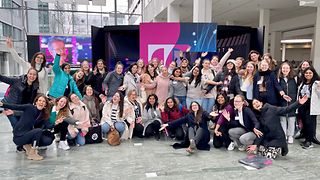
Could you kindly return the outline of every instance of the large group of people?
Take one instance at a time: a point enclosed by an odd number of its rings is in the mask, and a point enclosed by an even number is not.
[[[11,40],[7,38],[7,45],[15,61],[22,65],[26,73],[18,77],[11,77],[0,75],[0,81],[10,85],[4,98],[0,103],[4,110],[3,114],[7,116],[13,129],[13,141],[17,146],[17,151],[26,153],[28,159],[39,160],[44,159],[38,152],[38,148],[50,145],[54,140],[58,141],[57,148],[64,150],[69,150],[71,145],[82,146],[86,144],[85,136],[89,132],[91,124],[100,124],[102,132],[101,136],[105,138],[110,131],[118,131],[122,141],[133,138],[146,138],[153,137],[157,140],[161,139],[162,134],[181,142],[174,145],[175,148],[186,148],[187,152],[191,154],[198,150],[209,150],[211,135],[213,139],[213,146],[231,151],[236,149],[253,153],[259,153],[270,158],[275,158],[279,155],[285,155],[289,152],[288,144],[293,144],[297,130],[300,138],[306,139],[301,144],[302,148],[309,149],[313,147],[313,143],[320,144],[316,137],[316,125],[317,117],[320,113],[320,80],[316,71],[308,61],[303,61],[297,70],[288,62],[282,62],[279,66],[269,53],[262,56],[256,51],[252,50],[249,54],[247,59],[240,57],[229,59],[234,50],[230,48],[220,60],[218,56],[208,57],[208,53],[202,53],[198,59],[192,64],[188,52],[180,54],[180,61],[172,61],[169,67],[164,66],[159,59],[153,58],[146,65],[143,60],[139,60],[129,66],[125,72],[123,64],[117,63],[112,71],[108,71],[102,59],[98,60],[95,66],[91,72],[88,61],[83,61],[80,68],[71,76],[70,71],[71,65],[65,62],[60,62],[62,49],[55,49],[55,57],[52,69],[54,76],[52,85],[48,84],[48,73],[45,67],[46,61],[45,55],[39,52],[34,55],[30,63],[20,58],[14,49]]]

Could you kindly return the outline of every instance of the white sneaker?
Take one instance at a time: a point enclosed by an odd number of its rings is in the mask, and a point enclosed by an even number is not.
[[[246,146],[244,145],[240,145],[238,148],[239,151],[245,151],[246,150]]]
[[[293,140],[294,141],[292,136],[288,136],[288,144],[293,144]]]
[[[67,141],[60,141],[58,147],[59,148],[65,150],[65,151],[70,149],[70,147],[68,145]]]
[[[229,151],[233,151],[235,147],[235,143],[233,142],[231,142],[228,147],[227,150]]]

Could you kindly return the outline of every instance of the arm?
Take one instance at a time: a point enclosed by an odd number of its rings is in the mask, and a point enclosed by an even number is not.
[[[285,94],[280,85],[276,78],[274,73],[271,73],[270,78],[272,78],[272,81],[275,87],[282,97],[283,95],[284,94]]]
[[[111,119],[109,115],[110,115],[109,112],[111,112],[111,109],[109,109],[109,104],[110,103],[106,102],[103,107],[102,113],[101,124],[106,123],[108,123],[111,127],[112,123]]]
[[[0,102],[0,107],[1,107],[13,110],[19,110],[24,111],[25,109],[33,106],[32,104],[16,104],[4,103]]]
[[[82,97],[82,96],[75,82],[72,77],[68,77],[71,78],[70,81],[70,86],[72,86],[72,89],[75,94],[80,98],[81,101]]]
[[[257,83],[259,75],[258,77],[258,74],[256,74],[254,75],[253,84],[253,98],[255,99],[259,97],[259,88]]]
[[[166,111],[161,111],[161,119],[163,123],[168,123],[169,121],[168,113],[164,112]]]
[[[8,48],[10,53],[11,53],[12,56],[14,61],[24,68],[25,69],[29,69],[31,67],[30,63],[26,61],[18,55],[17,51],[12,47],[13,48]]]
[[[174,95],[174,90],[172,81],[170,81],[169,86],[169,91],[168,96],[171,97]]]
[[[270,105],[270,106],[274,107],[276,112],[277,112],[278,115],[284,115],[291,111],[292,111],[298,108],[300,105],[298,101],[295,102],[288,106],[282,107],[278,107]]]
[[[250,108],[245,108],[248,115],[250,119],[253,123],[254,124],[254,128],[259,129],[260,128],[260,124],[257,119],[255,115]]]
[[[3,82],[10,85],[14,84],[20,79],[17,77],[10,77],[4,76],[0,74],[0,82]]]
[[[223,67],[225,63],[230,56],[233,51],[233,49],[231,48],[229,48],[225,55],[221,58],[218,64],[220,67]]]
[[[55,75],[62,73],[62,71],[60,67],[60,59],[61,59],[59,54],[56,54],[54,61],[54,65],[53,65],[52,69]]]
[[[169,122],[168,124],[170,129],[172,127],[173,128],[183,124],[187,123],[188,119],[188,115],[185,116],[176,120],[172,122]]]

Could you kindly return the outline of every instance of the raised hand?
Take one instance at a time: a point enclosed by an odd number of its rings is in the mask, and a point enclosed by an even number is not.
[[[13,48],[13,45],[12,38],[8,37],[6,39],[6,44],[8,48]]]
[[[230,53],[234,51],[234,49],[232,48],[228,48],[228,52],[230,52]]]
[[[201,55],[201,57],[205,57],[208,53],[209,52],[202,52]]]
[[[303,98],[299,97],[298,103],[299,101],[299,105],[300,103],[301,105],[305,103],[308,99],[309,98],[305,95],[306,96],[301,97]]]
[[[224,109],[222,113],[223,116],[229,121],[230,121],[230,113],[226,110]]]

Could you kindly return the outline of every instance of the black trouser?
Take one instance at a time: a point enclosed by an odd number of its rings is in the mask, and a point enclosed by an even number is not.
[[[39,143],[42,136],[43,129],[37,128],[29,131],[23,135],[21,136],[14,136],[13,139],[14,143],[19,146],[21,146],[27,144],[31,144],[33,145],[35,141],[36,144],[34,145],[39,146],[41,145]]]
[[[205,130],[204,129],[200,127],[196,129],[195,127],[189,127],[188,130],[188,134],[189,140],[193,139],[197,145],[202,139],[203,139],[205,134]]]
[[[299,117],[301,118],[303,125],[303,132],[305,136],[306,140],[306,141],[311,142],[313,141],[313,139],[316,135],[317,115],[310,115],[310,108],[304,106],[304,105],[300,107],[298,111]]]
[[[143,132],[144,128],[142,124],[138,123],[135,123],[135,126],[133,130],[133,136],[136,136],[140,138],[143,138]]]
[[[231,140],[228,133],[229,128],[225,124],[220,126],[219,130],[222,134],[222,136],[216,136],[214,132],[213,139],[213,146],[216,148],[220,148],[224,145],[227,148],[231,142]]]
[[[179,126],[175,128],[170,128],[170,125],[168,129],[169,133],[168,131],[170,137],[174,137],[178,140],[183,140],[185,136],[185,133],[182,127],[183,126]]]
[[[145,137],[148,137],[153,136],[157,134],[159,134],[159,132],[160,126],[161,126],[159,121],[157,120],[155,120],[147,126],[145,132]]]
[[[60,132],[60,141],[65,141],[66,139],[66,138],[68,131],[68,125],[70,125],[66,122],[64,121],[60,123],[56,125],[55,124],[54,131],[55,134]]]

